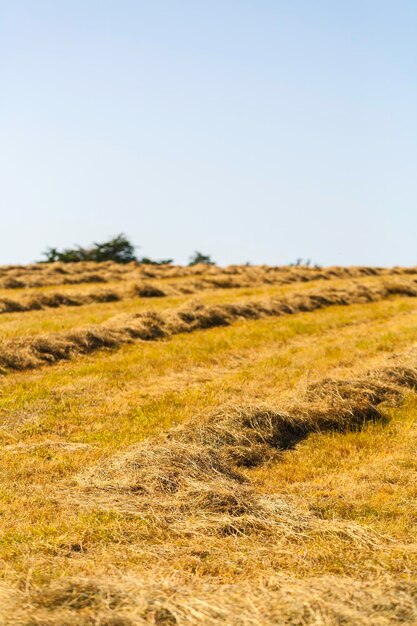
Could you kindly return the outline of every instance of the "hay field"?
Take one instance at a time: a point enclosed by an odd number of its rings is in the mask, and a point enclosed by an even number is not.
[[[215,266],[192,267],[54,263],[0,268],[0,624],[15,626],[255,625],[342,626],[417,624],[417,268],[342,268]]]

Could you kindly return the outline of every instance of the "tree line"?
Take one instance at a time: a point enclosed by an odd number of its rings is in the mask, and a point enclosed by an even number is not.
[[[100,243],[95,242],[88,247],[84,247],[77,245],[72,248],[67,248],[60,250],[55,247],[49,247],[43,254],[44,258],[41,262],[47,263],[60,262],[69,263],[87,261],[100,262],[111,261],[124,264],[134,261],[143,264],[159,265],[172,264],[174,259],[166,259],[154,260],[147,257],[138,257],[135,252],[137,247],[122,233],[104,242]],[[215,264],[210,255],[196,251],[189,259],[189,266],[201,263],[209,265]]]

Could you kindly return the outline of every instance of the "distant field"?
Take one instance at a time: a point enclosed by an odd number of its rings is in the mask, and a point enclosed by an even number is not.
[[[417,624],[417,268],[343,268],[212,266],[187,267],[56,263],[0,268],[0,624],[18,626],[238,625],[277,624],[304,626]]]

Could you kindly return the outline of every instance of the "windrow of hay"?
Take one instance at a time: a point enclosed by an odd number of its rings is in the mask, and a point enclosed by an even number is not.
[[[150,341],[165,338],[180,333],[192,332],[197,330],[229,325],[236,321],[245,319],[254,320],[270,316],[280,316],[312,311],[335,305],[347,305],[379,301],[397,295],[412,297],[417,297],[417,283],[412,279],[370,286],[353,283],[342,289],[322,289],[299,295],[293,295],[283,298],[243,303],[215,305],[206,305],[195,302],[175,311],[147,312],[130,315],[117,316],[105,323],[81,328],[71,332],[42,335],[31,338],[6,340],[0,343],[0,367],[4,370],[21,370],[39,367],[44,364],[57,362],[78,355],[91,353],[104,348],[116,348],[136,340]]]
[[[68,276],[45,277],[43,276],[31,278],[11,276],[0,280],[0,289],[13,289],[34,288],[58,285],[74,285],[86,283],[104,283],[116,280],[116,277],[112,276],[106,276],[98,272],[81,273]]]
[[[246,271],[235,276],[223,273],[211,276],[204,276],[197,280],[190,280],[172,283],[150,282],[143,279],[139,282],[135,281],[133,285],[110,289],[86,292],[80,291],[43,292],[18,298],[14,297],[0,297],[0,313],[25,312],[50,308],[83,306],[87,304],[113,302],[133,298],[154,298],[189,295],[209,290],[255,288],[267,285],[284,285],[296,282],[306,282],[324,279],[329,280],[337,278],[337,272],[328,271],[306,275],[300,271],[294,271],[287,276],[282,272],[272,274],[259,268],[255,269],[250,272]],[[77,281],[84,282],[79,278],[83,275],[77,275]]]
[[[239,470],[239,466],[253,466],[277,456],[313,432],[337,431],[342,432],[358,428],[370,420],[379,420],[383,417],[379,407],[384,401],[399,405],[408,389],[417,389],[416,354],[412,352],[396,359],[395,363],[374,370],[359,378],[346,380],[328,379],[309,385],[301,396],[278,409],[263,407],[230,407],[203,420],[195,419],[190,423],[173,429],[164,435],[141,443],[86,471],[80,478],[80,483],[95,503],[105,507],[143,515],[164,526],[181,531],[184,527],[219,533],[230,532],[238,534],[285,527],[285,533],[298,532],[306,525],[312,530],[312,519],[302,518],[299,513],[292,519],[282,500],[258,497],[251,486]]]
[[[415,624],[417,620],[417,584],[405,581],[401,582],[382,577],[378,580],[359,581],[335,575],[304,580],[276,575],[261,581],[223,585],[195,583],[188,585],[167,579],[157,583],[149,579],[141,580],[136,577],[96,578],[70,578],[55,582],[49,587],[27,586],[24,591],[9,590],[0,609],[0,626],[28,626],[34,624],[45,626],[136,626],[153,624],[159,626],[218,626],[256,626],[270,624],[287,626],[384,626],[403,624]]]
[[[92,303],[100,303],[113,302],[121,300],[121,295],[113,290],[101,290],[88,293],[68,293],[64,292],[46,293],[39,293],[35,295],[27,297],[24,299],[0,298],[0,313],[23,312],[52,308],[79,306]]]
[[[99,282],[103,283],[130,280],[146,280],[150,278],[161,280],[168,279],[204,277],[203,281],[198,281],[199,288],[227,288],[257,284],[288,284],[294,282],[303,282],[315,280],[330,280],[336,278],[358,278],[366,276],[397,276],[417,273],[417,268],[332,267],[320,268],[301,266],[230,266],[223,268],[201,264],[189,267],[166,265],[149,265],[132,262],[124,265],[110,262],[102,263],[84,262],[80,263],[49,263],[26,266],[0,266],[0,289],[13,289]]]
[[[95,263],[91,262],[82,262],[78,263],[43,263],[24,266],[6,266],[0,267],[0,288],[7,289],[35,288],[48,286],[71,285],[86,283],[101,283],[114,282],[137,276],[138,268],[138,263],[119,264],[112,262]]]

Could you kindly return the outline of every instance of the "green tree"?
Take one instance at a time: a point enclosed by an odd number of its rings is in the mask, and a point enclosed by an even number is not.
[[[136,260],[135,250],[135,246],[128,240],[124,234],[120,234],[109,241],[102,243],[94,243],[92,253],[93,260],[98,262],[109,261],[114,261],[120,263],[127,263]]]
[[[197,251],[190,257],[189,262],[188,266],[192,266],[198,264],[215,265],[215,262],[212,260],[210,255],[207,255],[202,253],[198,251]]]
[[[64,249],[60,251],[56,248],[52,247],[47,249],[43,254],[45,258],[45,262],[69,262],[92,261],[98,262],[109,261],[113,261],[119,263],[127,263],[137,260],[135,254],[135,247],[127,238],[124,234],[120,234],[106,242],[100,243],[95,243],[89,248],[84,248],[80,246],[73,248]]]

